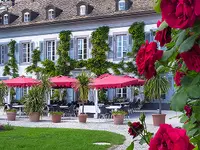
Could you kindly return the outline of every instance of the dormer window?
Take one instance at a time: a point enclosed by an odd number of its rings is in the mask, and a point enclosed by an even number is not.
[[[30,22],[30,14],[31,13],[28,12],[24,13],[24,22]]]
[[[90,14],[93,10],[93,6],[90,5],[86,2],[81,1],[81,3],[80,1],[77,5],[77,15],[80,16],[84,16]]]
[[[3,17],[3,24],[6,25],[9,23],[8,18],[8,14],[5,14]]]
[[[0,23],[4,25],[12,24],[12,23],[19,17],[7,11],[5,11],[1,13],[0,16]]]
[[[51,20],[55,18],[55,13],[54,9],[49,9],[48,12],[48,19]]]
[[[133,2],[130,0],[115,0],[116,2],[116,11],[123,11],[127,10],[131,7]]]
[[[126,10],[126,4],[125,0],[119,0],[118,5],[118,9],[119,11]]]
[[[82,16],[86,15],[86,6],[85,5],[81,5],[80,8],[80,15]]]
[[[52,20],[59,16],[59,15],[64,11],[60,9],[50,4],[51,5],[49,5],[45,8],[46,10],[46,19],[48,20]]]

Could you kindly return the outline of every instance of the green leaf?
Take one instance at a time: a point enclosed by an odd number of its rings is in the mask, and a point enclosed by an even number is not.
[[[161,0],[154,0],[154,10],[158,13],[162,12],[161,11],[160,4],[161,4]]]
[[[163,21],[160,26],[159,25],[158,31],[162,31],[164,29],[168,27],[168,25],[166,21]]]
[[[181,123],[185,123],[189,118],[187,116],[183,116],[180,120]]]
[[[183,111],[184,106],[185,106],[188,99],[188,96],[186,92],[185,93],[185,89],[182,88],[181,90],[177,91],[178,92],[174,94],[171,101],[171,106],[172,110],[177,111]]]
[[[146,143],[145,138],[144,136],[140,139],[139,144],[142,145]]]
[[[190,131],[188,133],[187,131],[187,135],[190,137],[194,136],[198,131],[198,128],[195,128]]]
[[[186,36],[186,32],[187,34],[186,30],[184,30],[180,32],[177,40],[175,46],[177,47],[181,45],[181,44],[184,40]]]
[[[193,78],[188,76],[184,76],[181,81],[181,85],[186,87],[190,86],[193,80]]]
[[[198,34],[195,34],[191,36],[184,41],[180,46],[179,51],[180,53],[185,52],[189,50],[193,47],[195,41],[198,36]]]
[[[164,52],[162,57],[161,61],[166,61],[173,55],[176,50],[176,48],[174,46],[172,49]]]
[[[133,150],[134,148],[134,142],[132,142],[127,148],[126,150]]]
[[[193,85],[189,87],[188,86],[187,92],[188,96],[193,99],[195,99],[200,98],[200,91],[199,93],[200,89],[200,85]]]

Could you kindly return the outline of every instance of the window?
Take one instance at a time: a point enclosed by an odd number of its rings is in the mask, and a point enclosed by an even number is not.
[[[78,58],[79,60],[86,59],[87,59],[87,39],[85,38],[79,38],[78,41]]]
[[[118,10],[121,10],[119,11],[124,10],[125,10],[125,2],[126,4],[125,0],[119,0],[118,6]]]
[[[54,9],[49,9],[48,12],[48,19],[50,20],[55,18],[55,13]]]
[[[8,24],[8,14],[5,14],[3,17],[3,24]]]
[[[116,53],[117,58],[122,58],[127,56],[128,48],[128,36],[126,35],[117,35],[116,39],[117,38],[116,52],[117,54]]]
[[[86,6],[85,5],[81,5],[80,8],[80,14],[81,16],[86,15]]]
[[[125,88],[120,88],[116,89],[116,97],[119,98],[126,98],[127,96],[127,89]]]
[[[22,63],[29,63],[31,58],[31,50],[30,43],[22,43]]]
[[[24,13],[24,22],[30,22],[30,14],[31,13],[28,12]]]
[[[4,64],[5,62],[5,46],[4,45],[0,45],[0,64]]]
[[[25,88],[21,88],[21,98],[27,95],[28,93],[28,88],[27,87]]]
[[[55,61],[56,51],[55,40],[51,40],[53,41],[47,41],[46,44],[46,58],[52,61]]]

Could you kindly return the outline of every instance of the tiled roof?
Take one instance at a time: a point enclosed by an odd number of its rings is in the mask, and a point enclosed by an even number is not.
[[[17,16],[19,16],[12,24],[6,25],[0,25],[0,28],[14,27],[17,26],[26,25],[39,24],[51,22],[64,21],[70,21],[79,19],[100,17],[113,16],[123,14],[125,14],[123,15],[135,13],[135,14],[145,12],[151,12],[152,10],[152,0],[131,0],[132,4],[129,10],[123,11],[116,11],[116,4],[115,0],[22,0],[17,2],[14,6],[10,7],[8,11]],[[86,16],[78,16],[77,13],[77,4],[82,1],[85,2],[92,6],[94,8],[92,12]],[[52,5],[64,11],[57,17],[53,20],[47,20],[46,17],[46,9],[45,9],[48,5]],[[24,9],[28,9],[39,13],[38,17],[32,21],[27,23],[22,22],[22,12]]]

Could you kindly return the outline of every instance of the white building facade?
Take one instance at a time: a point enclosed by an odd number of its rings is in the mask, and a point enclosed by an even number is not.
[[[12,0],[12,5],[8,6],[8,11],[6,10],[1,11],[0,38],[0,80],[11,78],[8,76],[3,76],[3,70],[5,65],[9,58],[7,54],[9,50],[7,45],[11,40],[11,39],[16,41],[16,57],[19,70],[19,76],[23,75],[34,78],[34,75],[26,73],[25,68],[31,64],[31,53],[33,49],[38,48],[41,52],[41,60],[49,59],[56,63],[58,57],[56,53],[56,50],[58,46],[59,38],[59,33],[64,30],[70,30],[72,33],[71,38],[70,57],[77,60],[87,59],[92,57],[91,55],[92,45],[90,41],[92,32],[99,27],[104,26],[108,26],[110,29],[108,42],[111,50],[108,54],[108,60],[117,63],[126,57],[126,53],[130,52],[132,48],[132,39],[128,32],[129,27],[135,22],[145,22],[145,30],[146,38],[150,41],[154,40],[152,31],[157,28],[156,23],[161,17],[153,12],[152,7],[152,3],[145,0],[87,0],[83,1],[77,0],[55,0],[50,1],[38,0],[21,0],[16,2]],[[129,88],[125,89],[112,89],[108,90],[108,98],[111,99],[115,97],[125,97],[129,98],[131,93]],[[168,77],[172,85],[172,88],[166,96],[166,102],[168,102],[173,92],[173,80],[171,76]],[[24,90],[20,89],[16,89],[16,99],[18,100],[24,95]],[[75,97],[72,89],[68,89],[68,101],[73,101]],[[71,75],[76,76],[79,71],[73,71]]]

